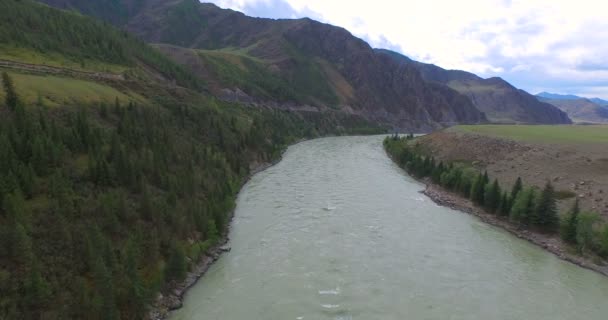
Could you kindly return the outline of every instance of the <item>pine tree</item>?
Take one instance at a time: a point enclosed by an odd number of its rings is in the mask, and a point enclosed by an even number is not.
[[[534,213],[532,222],[536,225],[546,230],[550,231],[555,229],[559,224],[559,218],[557,212],[554,188],[550,182],[547,182],[537,201]]]
[[[466,198],[470,198],[470,194],[472,186],[472,184],[471,177],[468,175],[463,173],[461,176],[460,181],[457,187],[458,191]]]
[[[498,208],[500,204],[501,196],[501,190],[497,178],[491,185],[489,184],[485,187],[484,204],[485,208],[491,213],[495,213]]]
[[[595,243],[595,233],[594,229],[597,222],[600,219],[598,215],[594,213],[589,213],[583,212],[579,214],[578,219],[576,241],[578,249],[580,253],[584,253],[588,249],[592,248]]]
[[[184,279],[187,271],[186,258],[182,248],[178,244],[174,243],[171,247],[171,252],[167,264],[165,271],[165,280],[170,281],[174,280],[176,281],[180,281]]]
[[[483,175],[480,172],[472,184],[470,195],[473,202],[478,205],[483,205],[484,203],[485,180]]]
[[[577,240],[578,217],[580,212],[579,202],[578,197],[574,203],[567,216],[564,223],[562,225],[561,232],[561,236],[564,241],[571,244],[576,244]]]
[[[23,196],[20,190],[18,189],[13,192],[6,195],[3,204],[4,211],[9,219],[12,221],[20,223],[24,226],[28,226],[30,216],[30,212]]]
[[[12,231],[12,236],[10,240],[10,261],[17,264],[17,266],[21,269],[17,269],[22,271],[30,266],[34,257],[32,249],[32,243],[31,239],[23,225],[19,223],[16,223]]]
[[[502,195],[498,211],[498,214],[502,216],[508,216],[511,208],[511,202],[508,195],[507,191],[504,191]]]
[[[113,284],[112,275],[105,264],[102,255],[97,255],[94,260],[93,273],[95,287],[97,294],[98,306],[97,304],[98,311],[104,320],[109,320],[118,319],[118,313],[116,308]]]
[[[441,177],[441,175],[444,171],[444,166],[443,162],[440,162],[435,168],[432,173],[431,176],[432,181],[436,184],[440,183]]]
[[[515,222],[519,222],[521,225],[526,226],[530,224],[530,220],[534,213],[535,203],[535,192],[533,188],[528,188],[522,190],[518,193],[516,198],[513,203],[510,214],[510,219]]]
[[[31,269],[28,273],[24,283],[25,291],[24,302],[27,307],[27,311],[30,313],[28,317],[35,318],[39,318],[41,315],[35,315],[39,313],[41,306],[43,306],[50,295],[49,285],[42,275],[41,271],[41,267],[37,260],[32,263]]]
[[[522,180],[519,176],[512,188],[511,194],[510,195],[510,199],[512,200],[516,199],[517,196],[519,192],[523,189],[523,185]]]
[[[15,110],[18,104],[18,97],[15,90],[13,82],[8,73],[4,72],[2,74],[2,80],[5,93],[5,103],[11,110]]]
[[[126,318],[137,319],[143,318],[145,313],[147,300],[145,288],[142,280],[139,274],[138,267],[138,262],[139,256],[133,240],[130,240],[127,246],[125,265],[127,280],[126,287],[127,285],[127,294],[129,314],[121,315]]]

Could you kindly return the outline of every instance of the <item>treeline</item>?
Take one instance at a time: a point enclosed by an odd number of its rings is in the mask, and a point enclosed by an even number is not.
[[[159,291],[167,290],[172,282],[182,280],[191,266],[215,243],[226,228],[236,195],[252,164],[275,160],[285,145],[301,138],[334,133],[358,133],[373,130],[364,121],[346,116],[289,113],[280,111],[267,111],[222,104],[211,99],[202,105],[184,105],[168,99],[162,106],[119,104],[48,108],[22,104],[8,75],[2,74],[5,101],[0,102],[0,260],[0,319],[142,319]]]
[[[199,79],[186,70],[140,40],[107,24],[82,15],[77,13],[55,9],[32,0],[2,0],[0,4],[0,43],[4,46],[29,49],[44,53],[54,53],[64,55],[67,59],[79,62],[85,68],[87,60],[127,66],[134,66],[140,62],[151,68],[155,69],[169,79],[174,79],[179,85],[195,89],[201,89],[204,85]]]
[[[462,164],[437,162],[432,156],[423,156],[418,148],[410,143],[414,136],[400,137],[396,135],[385,139],[384,144],[387,151],[397,163],[415,177],[420,178],[429,178],[433,183],[469,199],[475,204],[483,208],[486,212],[500,216],[521,228],[527,228],[546,233],[559,233],[563,241],[575,246],[579,253],[592,252],[608,258],[608,225],[601,225],[599,217],[596,213],[580,211],[578,199],[574,203],[572,208],[561,218],[558,212],[556,202],[556,192],[549,180],[541,191],[533,187],[525,187],[520,177],[510,189],[501,186],[497,179],[492,180],[486,172],[481,173]]]

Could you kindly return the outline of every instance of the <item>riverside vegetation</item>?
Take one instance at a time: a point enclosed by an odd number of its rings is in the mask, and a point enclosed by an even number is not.
[[[219,101],[205,93],[205,82],[143,42],[106,24],[78,14],[54,9],[33,1],[0,1],[0,35],[2,58],[40,67],[22,70],[17,67],[2,69],[0,94],[0,319],[143,319],[159,293],[168,293],[226,232],[237,192],[253,167],[276,160],[287,145],[301,139],[326,135],[378,133],[381,129],[356,116],[334,113],[293,112],[249,107]],[[76,79],[69,74],[47,75],[42,60],[55,67],[86,71],[93,75],[102,72],[117,72],[118,77]],[[75,96],[82,82],[107,89],[100,98]],[[26,88],[18,79],[25,76],[40,79]],[[53,95],[48,94],[48,80],[52,79]]]
[[[432,156],[425,155],[417,146],[412,135],[401,137],[395,135],[384,139],[384,147],[397,164],[419,179],[426,178],[449,191],[457,193],[466,198],[471,199],[474,204],[483,208],[486,212],[499,216],[520,228],[549,234],[558,233],[563,241],[574,248],[580,254],[596,254],[604,258],[608,257],[608,225],[602,225],[601,220],[595,212],[581,212],[577,199],[571,209],[566,213],[560,216],[557,210],[556,201],[560,194],[554,190],[552,184],[548,181],[542,190],[524,185],[521,178],[518,178],[510,190],[501,186],[497,179],[491,180],[486,171],[482,173],[462,163],[453,162],[445,163],[436,161]]]

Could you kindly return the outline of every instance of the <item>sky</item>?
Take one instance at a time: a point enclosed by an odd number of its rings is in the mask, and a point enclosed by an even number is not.
[[[404,54],[418,61],[435,64],[444,68],[466,70],[484,77],[500,76],[518,87],[535,94],[542,91],[608,99],[608,4],[600,0],[451,0],[352,0],[348,1],[328,0],[202,0],[214,3],[221,7],[237,10],[251,16],[270,18],[299,18],[306,17],[345,28],[355,35],[367,41],[372,47],[390,49]]]

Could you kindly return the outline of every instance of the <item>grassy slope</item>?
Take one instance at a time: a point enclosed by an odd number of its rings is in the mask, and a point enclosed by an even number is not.
[[[332,65],[321,59],[307,60],[301,57],[293,57],[298,61],[291,68],[283,69],[277,65],[275,61],[268,61],[253,56],[248,53],[249,48],[225,48],[214,50],[188,49],[164,45],[158,47],[186,64],[190,64],[194,69],[205,70],[207,81],[218,88],[233,88],[237,87],[252,96],[264,100],[269,100],[281,102],[294,102],[302,104],[321,104],[331,107],[336,107],[339,103],[346,104],[354,97],[354,90],[342,76],[336,71]]]
[[[477,125],[473,126],[459,126],[449,129],[452,130],[475,133],[497,137],[514,139],[524,141],[556,143],[603,143],[608,142],[608,126],[602,125],[576,126],[571,126],[565,125],[561,126],[539,125]]]
[[[48,52],[42,52],[32,49],[7,45],[0,45],[0,59],[30,64],[44,65],[61,68],[68,68],[74,70],[92,72],[122,73],[130,69],[127,66],[118,64],[107,63],[92,59],[82,59],[80,60],[74,59],[69,56],[58,53]]]
[[[42,75],[36,75],[8,72],[14,82],[17,89],[17,93],[25,104],[42,104],[48,106],[55,107],[65,105],[87,105],[99,103],[113,104],[117,98],[121,103],[125,104],[131,101],[144,103],[148,101],[139,94],[129,90],[119,90],[105,84],[89,81],[58,76]],[[0,99],[4,100],[4,92],[0,90]]]
[[[264,62],[241,53],[235,53],[225,50],[200,50],[198,53],[203,62],[210,70],[214,77],[221,85],[231,87],[238,87],[249,94],[260,98],[271,99],[273,98],[282,101],[297,101],[305,99],[299,94],[278,75],[270,71],[268,66]]]

